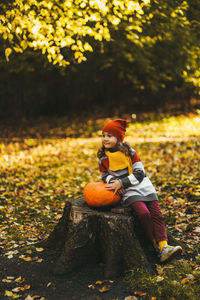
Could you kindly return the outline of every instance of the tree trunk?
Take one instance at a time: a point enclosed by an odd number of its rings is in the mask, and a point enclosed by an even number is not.
[[[151,265],[147,259],[144,251],[135,232],[135,219],[129,209],[126,209],[119,206],[112,208],[90,208],[86,203],[83,197],[77,199],[68,201],[65,206],[63,215],[56,227],[47,240],[43,242],[43,247],[57,251],[60,254],[53,272],[59,274],[69,273],[89,263],[103,263],[105,267],[104,273],[106,278],[120,275],[123,271],[132,270],[137,270],[142,268],[151,272]]]

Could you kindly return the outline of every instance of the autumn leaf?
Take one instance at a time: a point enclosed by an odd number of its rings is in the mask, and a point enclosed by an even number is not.
[[[1,282],[10,283],[12,282],[12,280],[5,278],[1,280],[3,281]]]
[[[24,299],[27,300],[31,300],[36,299],[34,298],[29,295]]]
[[[95,286],[91,284],[87,286],[89,287],[87,288],[94,290],[95,288]]]
[[[186,274],[187,279],[192,281],[196,279],[195,278],[193,274]]]
[[[15,281],[16,282],[21,284],[22,283],[26,280],[20,276],[21,277],[16,278]]]
[[[32,258],[31,257],[27,257],[23,255],[22,255],[18,257],[22,259],[24,259],[22,260],[29,262],[27,261],[32,261]]]
[[[42,258],[38,258],[36,261],[36,262],[40,263],[44,260]]]
[[[135,291],[134,294],[140,296],[145,296],[147,293],[139,291]]]
[[[36,248],[37,253],[38,252],[41,252],[45,250],[42,248]]]
[[[162,268],[165,269],[174,269],[176,267],[173,265],[167,264],[169,265],[166,265]]]
[[[25,290],[21,287],[16,287],[11,290],[14,292],[19,292]]]
[[[6,290],[4,295],[15,299],[16,298],[18,298],[22,296],[20,295],[19,295],[10,291]]]
[[[99,280],[95,282],[95,284],[100,285],[104,282],[101,281]]]
[[[110,286],[104,285],[106,286],[101,287],[103,288],[98,289],[100,293],[102,293],[106,292],[110,290]]]
[[[6,58],[7,62],[9,61],[9,57],[12,52],[12,49],[10,48],[6,48],[5,53]]]
[[[30,289],[30,285],[29,284],[25,284],[23,288],[26,289],[24,290]]]
[[[155,266],[156,266],[157,273],[160,275],[164,274],[163,273],[163,267],[160,265],[156,264]]]
[[[156,282],[160,282],[164,280],[164,277],[160,276],[157,276],[156,278]]]
[[[47,287],[51,286],[52,284],[50,281],[47,285]]]
[[[188,283],[189,281],[189,279],[187,278],[183,278],[181,281],[182,284]]]
[[[45,298],[38,295],[31,296],[29,295],[24,299],[27,300],[32,300],[36,299],[45,300]]]

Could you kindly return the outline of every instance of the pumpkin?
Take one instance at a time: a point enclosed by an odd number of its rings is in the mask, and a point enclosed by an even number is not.
[[[108,184],[107,183],[97,182],[91,182],[86,185],[83,192],[86,203],[90,206],[97,207],[106,206],[110,206],[118,203],[119,202],[121,197],[118,195],[116,193],[115,195],[113,190],[109,190],[104,187]]]

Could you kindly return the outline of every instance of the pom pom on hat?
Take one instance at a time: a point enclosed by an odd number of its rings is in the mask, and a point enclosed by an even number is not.
[[[118,119],[114,120],[110,120],[103,128],[102,132],[107,132],[111,134],[115,137],[120,141],[124,141],[123,140],[125,136],[126,128],[128,123],[130,123],[131,122],[121,119]]]

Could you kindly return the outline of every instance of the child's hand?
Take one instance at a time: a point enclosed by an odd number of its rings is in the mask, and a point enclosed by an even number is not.
[[[114,181],[110,181],[110,183],[106,185],[106,188],[109,190],[114,190],[114,194],[115,194],[122,188],[122,184],[120,180],[112,180]]]
[[[117,194],[121,196],[125,193],[125,189],[121,187],[117,192]]]

